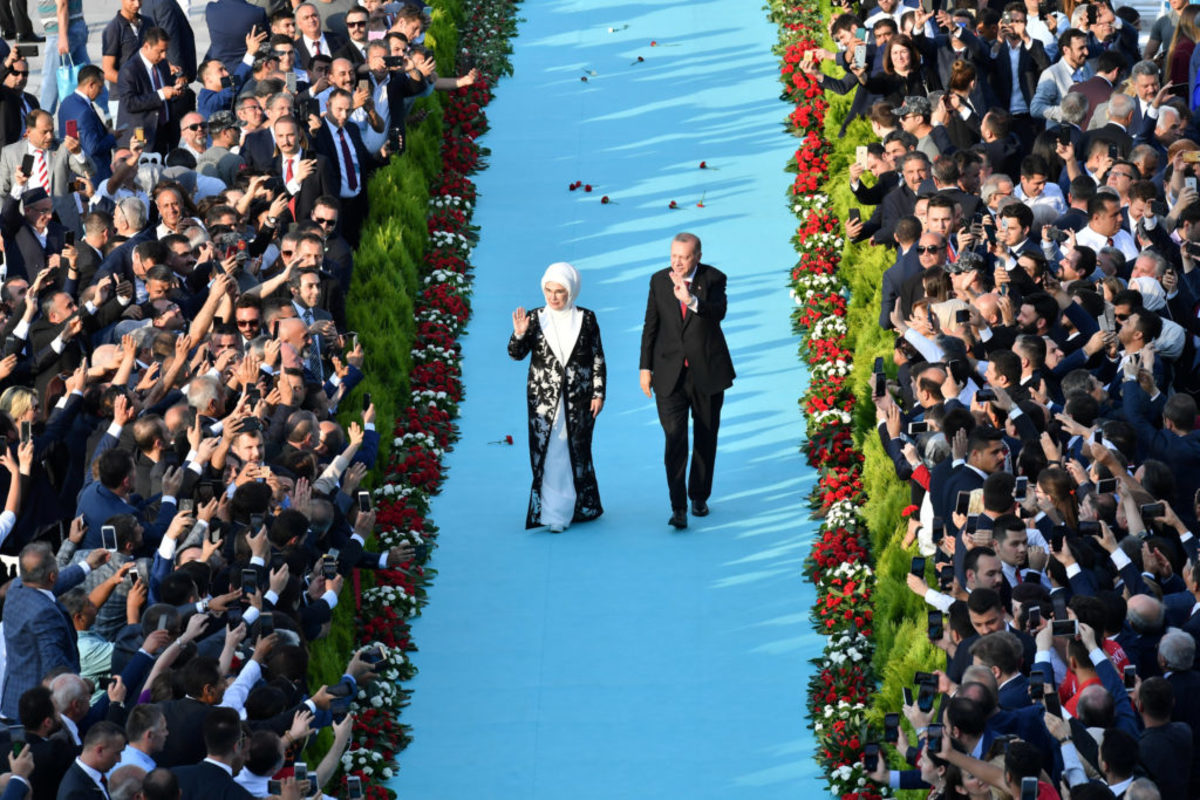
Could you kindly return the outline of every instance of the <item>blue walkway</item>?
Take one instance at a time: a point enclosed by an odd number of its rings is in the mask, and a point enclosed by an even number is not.
[[[783,134],[770,27],[757,0],[653,0],[635,3],[594,0],[528,0],[515,55],[515,77],[503,81],[490,111],[491,167],[480,176],[478,272],[470,334],[464,341],[467,398],[446,488],[432,509],[442,532],[430,605],[415,625],[417,677],[413,703],[403,716],[415,735],[392,785],[403,799],[792,798],[821,791],[803,710],[807,677],[821,644],[806,620],[814,593],[799,573],[815,529],[803,503],[814,477],[796,449],[803,432],[796,400],[804,383],[788,321],[791,218],[784,207],[785,164],[794,142]],[[739,378],[726,397],[711,514],[682,533],[671,532],[656,410],[637,388],[638,346],[649,275],[667,264],[671,236],[682,229],[701,235],[705,259],[730,275],[726,330]],[[529,483],[524,388],[527,364],[510,361],[505,352],[514,307],[542,304],[538,282],[547,264],[569,260],[583,272],[581,304],[598,312],[608,361],[609,397],[596,429],[595,460],[606,515],[558,536],[523,530]],[[567,191],[575,179],[595,185],[593,193]],[[516,437],[516,447],[488,445],[506,434]]]

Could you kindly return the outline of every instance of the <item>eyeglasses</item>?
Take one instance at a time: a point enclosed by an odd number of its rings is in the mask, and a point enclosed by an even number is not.
[[[9,73],[10,74],[18,76],[28,76],[31,72],[28,70],[21,71],[19,70],[10,70]]]
[[[919,246],[916,248],[918,253],[927,254],[935,254],[940,252],[942,248],[940,245],[932,245],[930,246]]]
[[[345,24],[347,28],[366,27],[367,23],[363,21],[356,22],[346,21]]]
[[[254,319],[244,319],[236,320],[237,327],[257,327],[260,325],[260,321],[259,317]]]
[[[329,226],[337,224],[337,218],[320,218],[314,217],[313,221],[322,226]]]
[[[207,123],[198,123],[193,125],[185,126],[186,130],[194,131],[201,130],[205,130],[209,127]]]

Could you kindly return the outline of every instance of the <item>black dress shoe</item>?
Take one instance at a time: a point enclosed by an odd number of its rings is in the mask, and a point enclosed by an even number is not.
[[[709,515],[709,509],[705,501],[693,501],[691,507],[691,514],[697,517],[703,517]]]
[[[672,517],[669,519],[668,524],[678,529],[686,529],[688,525],[686,510],[681,509],[674,511]]]
[[[25,35],[17,36],[17,41],[22,44],[36,44],[43,43],[47,40],[45,37],[34,34],[29,34]]]

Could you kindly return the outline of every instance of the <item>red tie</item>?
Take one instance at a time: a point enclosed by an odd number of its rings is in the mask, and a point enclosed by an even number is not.
[[[314,55],[321,55],[321,44],[319,39],[314,44]]]
[[[1107,246],[1114,246],[1114,238],[1112,237],[1108,237],[1107,240]]]
[[[293,180],[294,175],[293,164],[293,160],[289,157],[286,162],[285,179],[285,185],[290,184]]]
[[[285,179],[285,189],[292,181],[294,176],[293,163],[293,158],[286,158]],[[294,220],[295,218],[295,209],[296,197],[292,196],[288,202],[288,208]]]
[[[353,192],[357,191],[358,187],[358,181],[351,152],[345,137],[344,129],[339,128],[338,131],[342,153],[346,168],[348,188]]]

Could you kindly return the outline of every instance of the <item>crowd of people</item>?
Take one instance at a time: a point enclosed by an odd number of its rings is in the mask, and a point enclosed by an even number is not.
[[[346,323],[346,307],[371,173],[404,153],[405,131],[422,120],[412,106],[422,95],[471,84],[477,73],[441,78],[423,39],[431,18],[421,4],[375,0],[290,3],[217,0],[205,8],[211,47],[198,61],[195,32],[176,0],[124,0],[101,36],[98,65],[80,0],[41,0],[35,5],[46,37],[36,34],[20,0],[0,3],[0,60],[0,498],[0,551],[6,561],[0,654],[0,740],[3,800],[316,797],[337,772],[354,724],[351,706],[388,662],[379,647],[353,653],[338,683],[309,685],[310,643],[329,635],[333,611],[351,570],[406,568],[416,555],[409,545],[369,552],[376,514],[362,482],[377,460],[380,439],[370,395],[346,400],[364,378],[364,349]],[[320,729],[332,726],[332,743],[323,760],[309,769],[301,754]],[[46,55],[40,99],[26,91],[31,51]],[[354,418],[345,428],[334,418],[339,409]]]
[[[924,601],[929,639],[945,656],[940,669],[905,676],[904,703],[884,718],[883,733],[866,746],[865,768],[875,782],[944,798],[1200,798],[1200,584],[1196,535],[1200,505],[1200,195],[1197,191],[1200,135],[1194,115],[1199,7],[1173,0],[1143,38],[1136,10],[1099,2],[989,2],[957,8],[879,0],[861,8],[835,3],[829,30],[838,52],[816,49],[801,65],[828,92],[853,95],[844,127],[864,118],[875,137],[858,148],[849,170],[850,190],[866,211],[853,210],[844,224],[848,239],[887,249],[878,322],[894,334],[895,380],[879,358],[872,381],[880,442],[913,495],[905,545],[913,554],[907,587]]]

